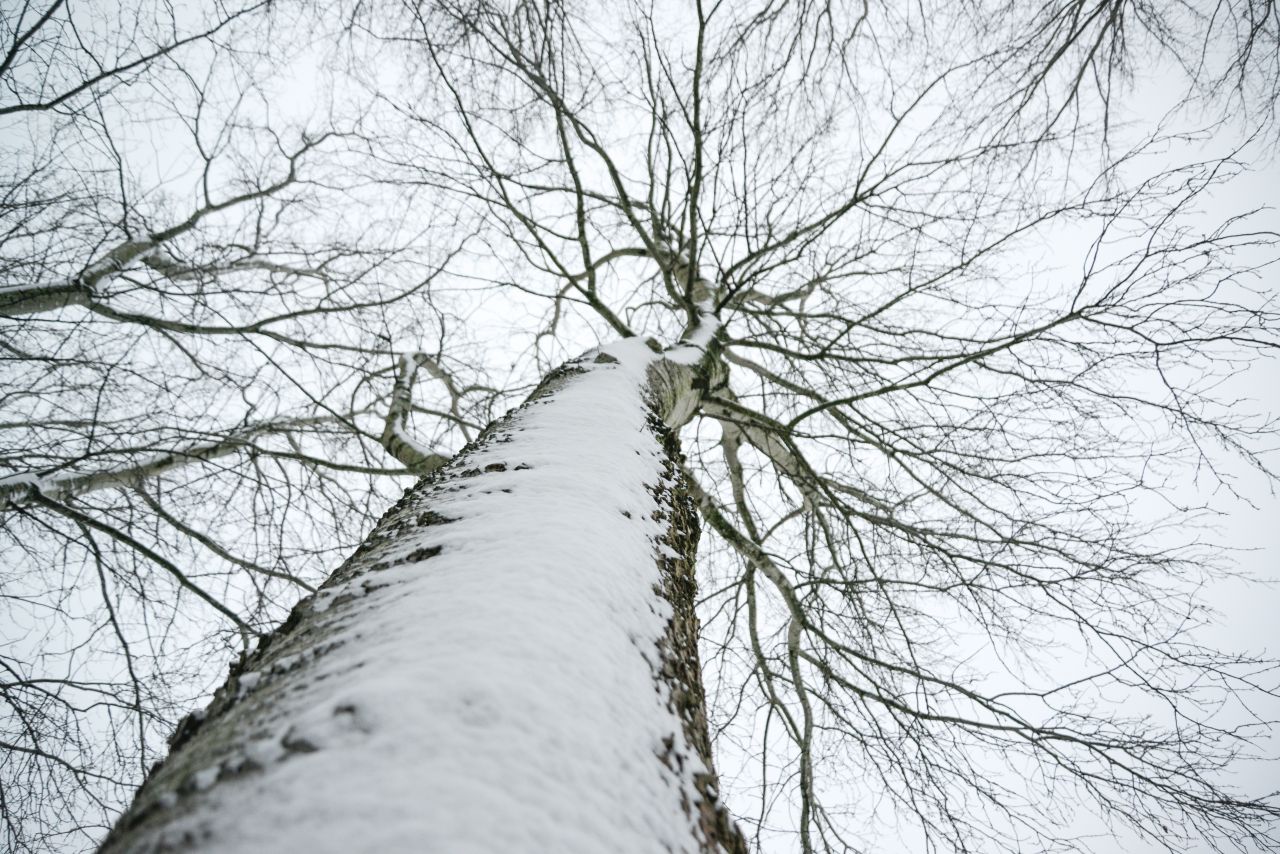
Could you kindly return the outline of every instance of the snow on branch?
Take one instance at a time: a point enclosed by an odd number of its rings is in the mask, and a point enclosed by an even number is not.
[[[131,487],[143,481],[193,463],[209,461],[232,454],[251,446],[254,439],[262,435],[279,434],[337,420],[330,415],[311,418],[294,418],[265,421],[229,431],[223,438],[208,442],[194,443],[181,448],[151,456],[135,464],[96,472],[79,474],[63,472],[44,473],[22,472],[0,478],[0,507],[26,505],[41,497],[50,501],[58,502],[97,490],[120,487]]]
[[[301,146],[286,154],[288,168],[284,175],[274,182],[257,186],[219,201],[208,199],[183,220],[139,239],[129,239],[118,244],[83,268],[78,274],[59,282],[24,285],[0,286],[0,316],[13,318],[52,311],[71,305],[92,306],[103,284],[135,263],[140,263],[175,281],[223,271],[208,266],[190,267],[177,262],[165,248],[174,239],[193,231],[203,220],[221,212],[276,196],[300,181],[299,166],[304,156],[337,133],[325,133],[314,139],[304,138]],[[226,270],[251,269],[306,275],[311,273],[252,258],[234,265]]]
[[[424,366],[432,376],[443,381],[456,401],[456,393],[452,383],[436,361],[424,353],[404,353],[400,358],[391,400],[380,442],[391,455],[415,473],[424,474],[444,465],[450,459],[415,441],[408,431],[408,416],[412,407],[412,391],[418,370]]]

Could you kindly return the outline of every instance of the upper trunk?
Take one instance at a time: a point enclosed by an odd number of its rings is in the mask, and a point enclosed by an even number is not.
[[[698,525],[681,481],[677,441],[665,423],[684,394],[672,388],[677,369],[655,372],[653,355],[633,339],[553,372],[522,407],[490,426],[472,446],[404,494],[350,560],[236,667],[207,710],[178,728],[168,760],[156,767],[102,850],[303,851],[574,852],[745,851],[747,847],[716,799],[696,648],[693,567]]]

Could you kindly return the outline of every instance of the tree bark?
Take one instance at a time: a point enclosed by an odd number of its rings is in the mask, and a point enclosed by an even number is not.
[[[95,261],[72,280],[50,285],[34,285],[30,287],[12,287],[0,289],[0,317],[16,317],[53,311],[72,305],[87,306],[91,303],[95,290],[100,283],[156,249],[158,242],[153,240],[123,242]]]
[[[165,762],[158,764],[102,846],[102,852],[216,851],[659,852],[747,852],[745,841],[718,800],[698,661],[694,566],[699,525],[682,477],[674,419],[683,418],[693,369],[671,364],[632,338],[568,364],[549,375],[524,405],[493,424],[458,456],[411,488],[316,594],[300,603],[284,624],[235,665],[207,709],[182,722]]]

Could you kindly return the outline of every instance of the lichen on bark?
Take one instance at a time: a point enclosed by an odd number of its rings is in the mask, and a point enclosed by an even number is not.
[[[649,424],[664,446],[664,480],[653,489],[659,506],[668,509],[664,536],[659,541],[658,558],[661,579],[655,591],[671,605],[672,613],[659,646],[658,678],[669,687],[669,706],[682,723],[685,740],[695,751],[704,768],[693,771],[693,781],[699,797],[696,804],[684,806],[697,825],[705,851],[729,854],[747,854],[749,849],[744,837],[720,798],[719,782],[713,760],[698,645],[700,630],[696,609],[697,596],[696,559],[701,529],[695,505],[686,486],[678,435],[655,416]],[[670,741],[660,758],[671,766],[685,761]]]

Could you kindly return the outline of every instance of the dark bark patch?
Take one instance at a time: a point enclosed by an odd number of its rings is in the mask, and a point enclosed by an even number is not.
[[[417,527],[425,527],[435,525],[440,525],[452,523],[459,520],[456,518],[448,517],[433,510],[428,510],[418,516],[416,521]]]
[[[656,545],[661,580],[655,591],[672,606],[672,615],[658,644],[659,662],[654,673],[666,688],[669,707],[681,721],[685,742],[702,762],[694,762],[694,784],[698,795],[696,804],[683,803],[687,815],[695,819],[700,832],[703,851],[719,854],[748,854],[748,844],[728,812],[718,801],[718,787],[712,759],[705,700],[698,649],[699,625],[695,609],[697,598],[695,563],[700,530],[696,509],[684,483],[678,439],[656,416],[651,416],[650,427],[663,443],[665,475],[658,485],[648,487],[662,510],[655,511],[651,518],[664,525],[665,532]],[[663,739],[659,760],[672,770],[682,772],[688,758],[673,735]]]
[[[333,708],[333,717],[338,726],[346,730],[367,734],[374,730],[367,717],[360,714],[357,706],[352,703],[342,703]]]
[[[425,561],[438,555],[443,551],[440,545],[421,547],[401,557],[379,562],[371,565],[367,568],[369,572],[380,572],[398,566],[410,563]],[[343,594],[333,600],[332,605],[340,604],[340,600],[347,601],[343,597],[350,594]],[[365,584],[365,590],[379,589]]]
[[[284,735],[281,739],[281,744],[288,754],[302,753],[302,754],[315,752],[320,749],[316,744],[304,736],[296,733],[292,726]]]
[[[174,731],[169,737],[168,744],[171,751],[179,747],[193,736],[199,729],[205,717],[205,710],[200,709],[192,712],[183,717]]]
[[[408,554],[402,561],[405,563],[423,561],[434,557],[438,555],[442,552],[442,547],[438,545],[423,547],[416,549]]]
[[[263,766],[258,760],[245,756],[240,756],[224,763],[220,779],[239,776],[252,773],[258,772],[263,770]]]

